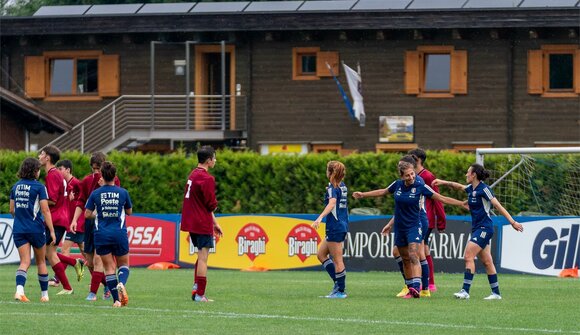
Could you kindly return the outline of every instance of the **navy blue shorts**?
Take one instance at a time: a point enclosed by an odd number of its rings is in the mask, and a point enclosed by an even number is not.
[[[429,245],[429,240],[433,230],[433,228],[428,228],[427,232],[426,233],[425,239],[424,240],[426,245]]]
[[[67,232],[65,236],[65,240],[68,241],[70,241],[80,245],[80,244],[84,242],[84,237],[85,233],[77,233]]]
[[[327,234],[326,237],[326,241],[331,242],[344,242],[346,238],[347,233],[345,232],[341,232],[343,233],[335,233]]]
[[[429,226],[428,222],[422,222],[421,233],[421,240],[425,242],[427,245],[430,232],[429,228],[427,227]]]
[[[46,245],[46,237],[45,233],[13,233],[13,239],[16,247],[18,248],[28,243],[35,249],[39,249]]]
[[[415,227],[417,228],[412,228],[404,230],[395,230],[395,245],[398,247],[405,247],[412,243],[421,243],[423,236],[423,231],[421,227]]]
[[[94,236],[94,226],[95,222],[94,219],[85,219],[85,223],[84,242],[83,249],[85,253],[89,253],[91,254],[95,251]]]
[[[471,242],[475,243],[483,249],[488,245],[489,245],[494,233],[493,234],[493,229],[481,227],[479,227],[473,231],[472,232],[470,240]]]
[[[66,228],[64,227],[58,226],[54,226],[55,238],[56,236],[55,246],[58,246],[66,232]],[[46,245],[49,245],[52,241],[51,237],[50,236],[50,232],[47,227],[45,230],[46,238]]]
[[[115,256],[123,256],[129,253],[129,247],[128,238],[126,234],[120,233],[122,234],[109,235],[105,237],[103,236],[99,236],[95,237],[95,251],[97,255],[101,256],[111,254]]]
[[[204,248],[208,248],[210,249],[214,247],[214,242],[213,235],[202,234],[190,233],[190,238],[191,242],[198,250]]]

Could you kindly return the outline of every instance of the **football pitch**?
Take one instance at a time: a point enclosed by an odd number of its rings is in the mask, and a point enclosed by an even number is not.
[[[39,302],[40,293],[35,268],[30,268],[25,291],[31,303],[21,303],[13,300],[16,265],[2,265],[0,269],[0,334],[7,334],[202,334],[403,334],[580,334],[580,280],[510,274],[499,274],[503,300],[487,301],[482,299],[491,292],[485,274],[476,274],[469,300],[456,300],[452,294],[461,288],[462,275],[437,273],[436,278],[438,290],[429,298],[407,300],[394,297],[402,287],[402,279],[399,273],[369,272],[347,272],[347,300],[319,298],[331,290],[332,286],[326,273],[321,271],[294,271],[244,272],[209,269],[207,296],[215,301],[211,303],[196,303],[191,300],[192,269],[153,271],[142,268],[132,268],[127,288],[130,300],[127,307],[116,309],[111,308],[112,302],[100,299],[94,303],[83,300],[88,292],[89,274],[79,283],[70,267],[67,272],[76,293],[70,296],[57,296],[58,288],[49,288],[50,302],[45,304]]]

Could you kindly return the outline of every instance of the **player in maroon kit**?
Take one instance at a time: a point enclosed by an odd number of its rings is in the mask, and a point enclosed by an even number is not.
[[[56,166],[64,178],[67,183],[67,190],[68,196],[66,200],[68,208],[69,218],[72,219],[76,208],[76,204],[80,191],[80,181],[72,175],[72,162],[69,160],[61,160],[56,163]],[[77,221],[76,233],[69,231],[66,233],[62,248],[62,255],[69,256],[71,247],[76,243],[80,251],[84,258],[86,258],[83,248],[84,234],[84,216],[81,216]],[[81,275],[77,278],[80,282],[84,273],[84,260],[80,259],[81,267]]]
[[[100,173],[101,165],[106,161],[106,155],[101,152],[96,152],[91,155],[90,164],[93,172],[82,179],[79,186],[79,194],[77,199],[75,212],[71,222],[71,231],[76,233],[79,218],[84,215],[86,202],[93,191],[103,185],[104,181]],[[106,286],[104,267],[101,258],[95,253],[94,236],[94,231],[95,223],[94,219],[85,219],[85,233],[83,242],[85,255],[87,260],[87,266],[91,274],[91,281],[90,292],[86,299],[89,301],[95,301],[97,292],[101,283]],[[120,186],[120,180],[115,175],[114,182],[115,186]],[[108,298],[107,292],[104,298]]]
[[[65,233],[69,227],[69,221],[68,208],[65,200],[68,195],[66,192],[66,182],[61,174],[54,165],[60,159],[60,150],[54,146],[49,145],[42,149],[38,159],[46,171],[45,184],[47,189],[48,201],[55,233],[56,241],[47,238],[47,258],[53,269],[57,278],[59,279],[63,286],[63,290],[56,295],[68,295],[74,293],[66,275],[64,263],[75,267],[78,275],[81,270],[80,262],[75,259],[57,253],[57,248]]]
[[[190,174],[185,188],[180,230],[189,232],[191,242],[198,250],[198,257],[195,266],[194,279],[194,283],[192,291],[192,300],[199,302],[206,302],[213,301],[206,298],[205,291],[207,280],[206,276],[207,272],[207,262],[209,254],[209,250],[214,247],[214,242],[213,238],[214,234],[221,236],[223,235],[221,228],[217,222],[213,213],[218,204],[215,193],[216,186],[214,177],[209,174],[208,170],[216,165],[216,158],[214,149],[209,146],[204,146],[198,150],[197,155],[198,161],[198,165]]]
[[[439,232],[443,232],[446,227],[446,216],[442,203],[429,198],[427,198],[425,203],[429,225],[425,239],[425,252],[426,258],[429,268],[429,291],[436,292],[436,287],[434,279],[434,270],[432,258],[430,254],[429,240],[432,230],[436,228]],[[439,193],[439,187],[436,185],[431,185],[436,178],[435,175],[424,167],[427,156],[424,150],[420,148],[417,148],[410,151],[409,154],[414,155],[419,159],[416,160],[418,175],[424,179],[426,185],[430,186],[435,192]]]

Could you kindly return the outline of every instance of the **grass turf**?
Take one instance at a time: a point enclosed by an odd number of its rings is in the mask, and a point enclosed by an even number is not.
[[[49,288],[50,302],[44,305],[39,302],[40,293],[35,268],[29,270],[26,293],[31,303],[24,304],[13,300],[16,265],[2,265],[0,269],[0,334],[68,334],[190,334],[194,333],[217,334],[324,334],[338,333],[361,334],[412,333],[441,334],[580,334],[580,280],[536,276],[499,274],[499,278],[503,301],[483,301],[490,291],[485,274],[476,274],[469,301],[458,301],[452,295],[461,288],[462,274],[436,274],[438,291],[429,298],[406,300],[394,297],[402,287],[402,279],[399,273],[367,272],[349,272],[347,278],[348,299],[338,300],[319,298],[329,292],[332,286],[326,273],[321,271],[283,271],[262,273],[218,270],[209,270],[207,296],[216,301],[212,303],[196,303],[191,301],[190,291],[193,273],[191,269],[160,271],[133,268],[127,285],[130,301],[126,308],[111,309],[112,302],[102,300],[90,302],[84,300],[88,291],[89,275],[80,283],[74,281],[75,294],[70,296],[57,296],[58,288]],[[68,268],[69,278],[76,279],[73,270]]]

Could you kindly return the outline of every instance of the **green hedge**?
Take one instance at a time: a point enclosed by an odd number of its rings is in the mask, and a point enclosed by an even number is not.
[[[222,151],[217,153],[217,165],[211,172],[217,178],[219,213],[317,213],[323,210],[324,189],[326,185],[325,167],[328,160],[337,159],[345,163],[347,170],[345,181],[350,191],[384,188],[398,177],[396,166],[401,154],[381,154],[365,153],[341,157],[331,154],[310,154],[302,156],[264,156],[251,152],[240,152]],[[175,213],[180,212],[185,181],[197,161],[194,155],[178,152],[166,155],[112,152],[108,158],[116,164],[122,186],[128,189],[133,200],[134,211],[138,213]],[[475,159],[474,154],[429,151],[426,166],[441,178],[461,182],[465,181],[464,175],[467,168]],[[30,154],[22,152],[0,151],[0,212],[7,213],[10,187],[17,181],[16,175],[20,162]],[[393,213],[393,197],[381,198],[356,200],[349,197],[349,207],[375,207],[385,214]],[[74,152],[66,152],[61,156],[73,162],[75,176],[82,177],[90,172],[89,156]],[[531,195],[520,190],[516,205],[504,204],[511,213],[525,211]],[[462,193],[443,188],[442,193],[461,199],[467,198]],[[446,206],[447,213],[466,215],[467,211],[451,206]],[[555,202],[548,196],[544,201]],[[544,186],[551,182],[547,180]]]

